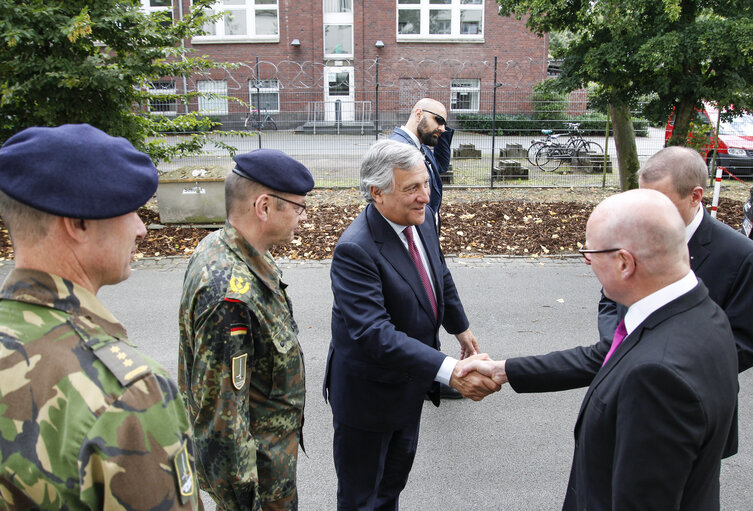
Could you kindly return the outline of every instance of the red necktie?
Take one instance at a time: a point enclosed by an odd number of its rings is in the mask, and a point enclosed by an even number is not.
[[[421,280],[429,298],[435,317],[436,319],[438,313],[436,300],[434,294],[431,283],[413,238],[413,235],[411,227],[406,227],[403,231],[407,239],[410,254],[417,268]]]
[[[612,344],[603,362],[602,367],[604,366],[620,344],[624,339],[626,337],[627,333],[625,326],[624,319],[622,319],[618,325],[614,335]]]

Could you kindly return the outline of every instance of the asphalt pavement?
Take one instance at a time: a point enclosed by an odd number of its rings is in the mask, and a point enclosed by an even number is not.
[[[573,427],[585,389],[545,394],[516,394],[507,386],[478,404],[469,400],[443,401],[439,409],[425,402],[418,452],[408,484],[401,497],[402,510],[560,510],[568,477],[573,447]],[[489,257],[478,259],[448,258],[448,262],[481,348],[495,359],[546,352],[596,342],[596,316],[600,284],[580,258],[548,259]],[[336,479],[332,458],[331,412],[322,399],[321,388],[330,331],[331,294],[328,262],[281,262],[294,306],[306,362],[307,398],[304,434],[307,453],[299,455],[299,507],[303,511],[336,509]],[[178,335],[177,311],[186,259],[167,259],[135,262],[132,277],[121,285],[104,287],[98,295],[125,327],[140,349],[163,364],[172,375],[176,375]],[[740,453],[722,463],[721,509],[728,510],[753,510],[753,370],[740,376]],[[460,351],[453,336],[442,335],[443,351],[456,357]],[[13,264],[0,262],[0,279],[4,278]],[[215,508],[207,498],[208,509]]]

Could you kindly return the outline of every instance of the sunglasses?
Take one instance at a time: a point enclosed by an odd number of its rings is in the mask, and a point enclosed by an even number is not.
[[[441,126],[445,126],[448,124],[447,123],[444,117],[434,112],[430,111],[426,109],[421,109],[425,112],[429,113],[433,115],[436,122]]]

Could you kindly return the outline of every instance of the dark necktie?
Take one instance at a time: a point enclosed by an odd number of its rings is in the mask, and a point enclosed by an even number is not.
[[[609,359],[627,335],[624,319],[622,319],[618,325],[614,335],[612,343],[610,349],[605,357],[602,367],[606,364]]]
[[[424,157],[425,161],[425,163],[430,172],[434,169],[429,158],[428,157],[426,152],[423,146],[423,144],[419,144],[419,147],[420,151]]]
[[[430,302],[436,319],[438,311],[436,301],[428,274],[419,254],[416,244],[415,244],[411,227],[407,227],[403,231],[407,239],[410,254],[417,268],[421,280]]]

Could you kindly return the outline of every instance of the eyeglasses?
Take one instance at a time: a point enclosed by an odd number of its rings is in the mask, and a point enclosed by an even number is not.
[[[291,204],[295,206],[294,210],[298,216],[302,215],[305,212],[307,207],[305,204],[301,204],[290,200],[272,193],[266,193],[270,196],[280,200]],[[253,205],[255,206],[255,201]]]
[[[579,252],[584,258],[587,262],[591,262],[590,254],[603,253],[615,252],[621,250],[621,248],[611,248],[609,249],[592,250],[590,249],[579,249]]]
[[[434,112],[430,111],[426,109],[422,109],[423,111],[434,115],[434,118],[437,123],[441,126],[445,126],[448,124],[447,123],[444,117]]]

